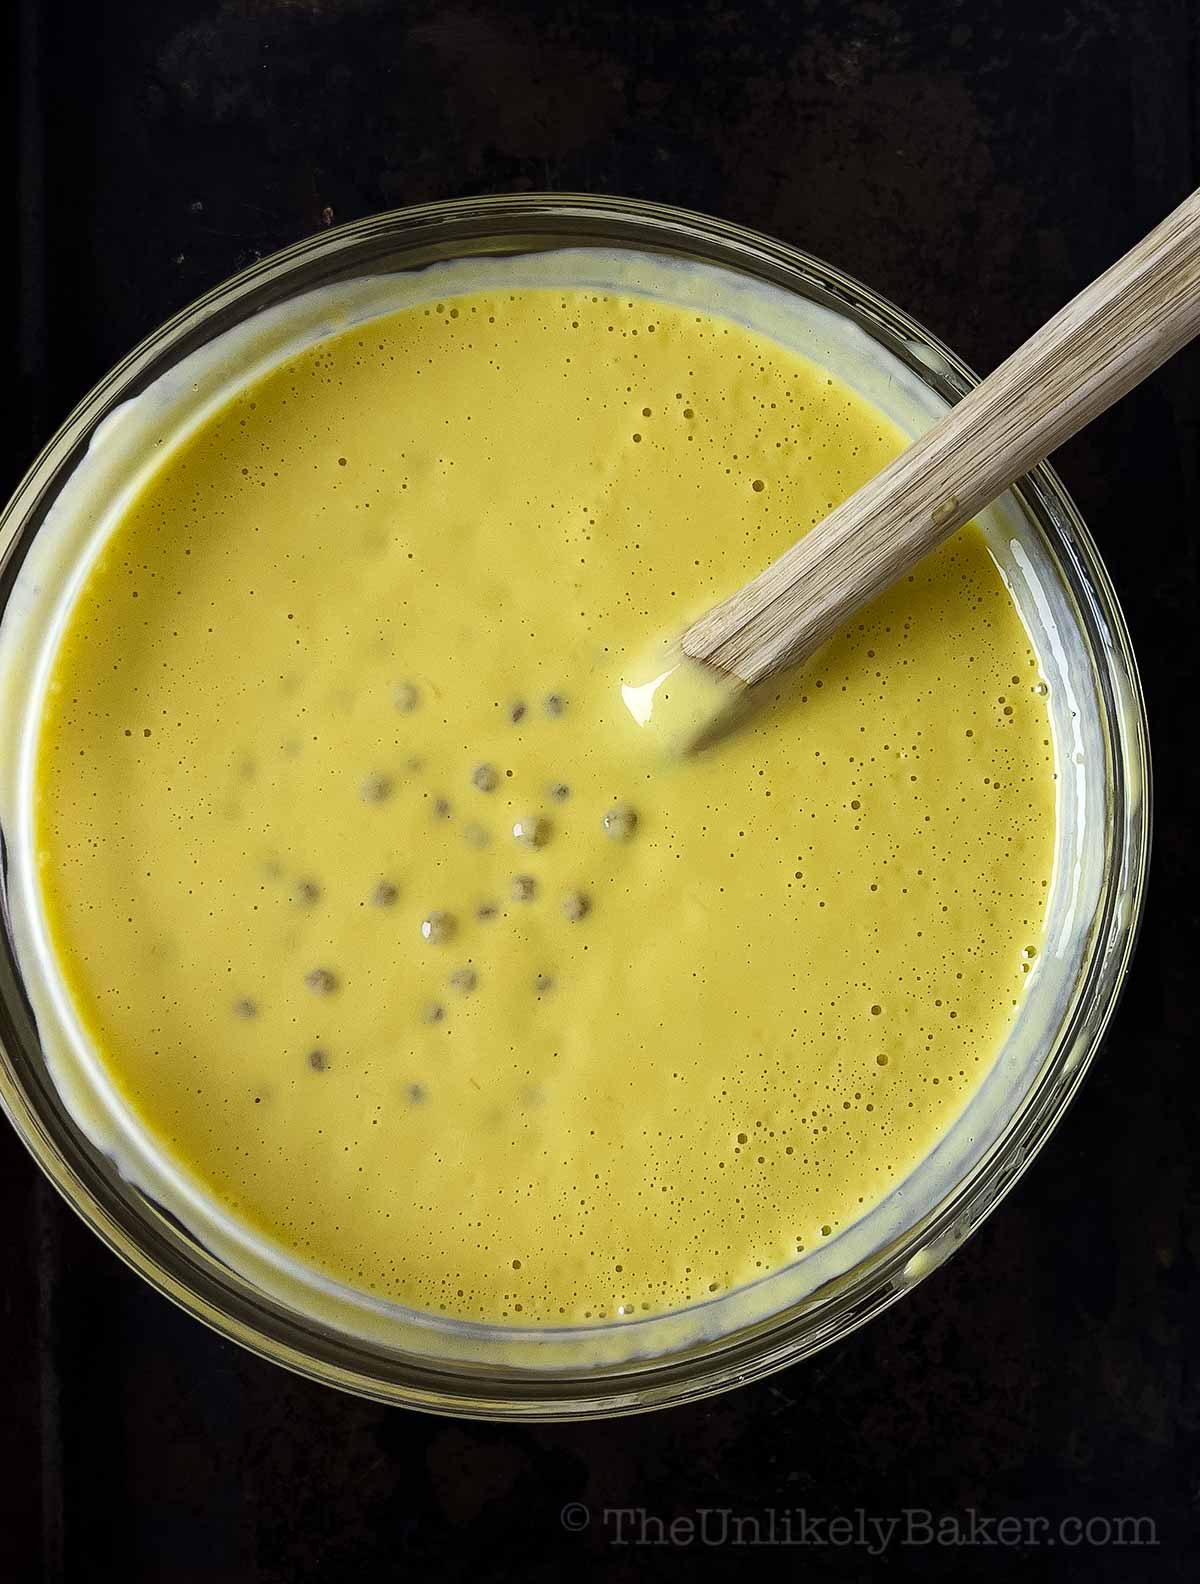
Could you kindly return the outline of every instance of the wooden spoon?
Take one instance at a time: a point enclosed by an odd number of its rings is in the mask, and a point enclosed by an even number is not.
[[[669,730],[674,750],[702,745],[726,729],[761,683],[812,655],[853,616],[1037,463],[1146,377],[1200,331],[1200,189],[1049,321],[904,452],[755,578],[690,625],[679,640],[683,655],[700,667],[662,668],[660,675],[623,690],[626,704],[647,725],[669,678],[675,699]]]

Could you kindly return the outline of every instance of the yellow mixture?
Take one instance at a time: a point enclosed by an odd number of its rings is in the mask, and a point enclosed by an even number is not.
[[[124,516],[80,595],[57,658],[39,744],[36,840],[53,947],[84,1027],[147,1129],[246,1223],[329,1276],[423,1309],[475,1320],[558,1323],[656,1312],[730,1290],[819,1246],[889,1192],[952,1122],[998,1052],[1040,945],[1054,839],[1053,751],[1038,658],[980,534],[964,530],[788,683],[778,704],[704,754],[672,765],[649,753],[620,698],[625,658],[733,590],[898,451],[902,434],[827,372],[733,323],[640,298],[531,288],[407,309],[323,342],[253,384],[168,455]]]

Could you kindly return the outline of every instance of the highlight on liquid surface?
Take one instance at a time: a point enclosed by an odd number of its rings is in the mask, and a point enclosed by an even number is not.
[[[1037,957],[1054,847],[1053,750],[1038,658],[980,533],[969,527],[850,626],[790,683],[779,703],[707,752],[672,768],[648,756],[619,696],[623,661],[754,574],[902,447],[900,431],[826,371],[734,323],[639,297],[530,288],[408,308],[319,343],[248,387],[166,457],[126,512],[81,591],[56,659],[38,747],[36,833],[44,903],[59,969],[89,1037],[145,1129],[244,1223],[327,1276],[424,1310],[475,1320],[557,1324],[658,1312],[728,1291],[819,1247],[886,1195],[943,1135],[995,1058]]]

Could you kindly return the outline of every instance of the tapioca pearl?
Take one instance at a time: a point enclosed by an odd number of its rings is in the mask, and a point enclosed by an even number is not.
[[[473,992],[477,989],[479,981],[477,970],[470,966],[464,966],[457,969],[449,976],[448,985],[457,993],[465,995]]]
[[[559,718],[566,713],[567,699],[560,693],[552,692],[546,696],[543,703],[544,713],[551,718]]]
[[[553,977],[545,973],[540,973],[535,977],[534,984],[535,993],[540,997],[549,993],[554,989],[555,983]]]
[[[541,848],[547,844],[552,833],[550,821],[541,815],[528,815],[519,817],[513,823],[512,834],[515,841],[524,846],[532,848]]]
[[[500,777],[496,766],[490,763],[485,762],[477,765],[472,772],[471,777],[472,785],[481,792],[488,793],[493,792],[499,783]]]
[[[450,800],[444,796],[438,796],[433,801],[431,808],[432,815],[435,819],[444,821],[451,818],[453,810]]]
[[[510,893],[514,901],[521,902],[530,902],[537,896],[537,883],[534,877],[526,874],[520,874],[513,877],[510,886]]]
[[[498,916],[500,911],[499,903],[491,900],[486,900],[478,904],[476,911],[476,918],[481,921],[488,921]]]
[[[623,842],[630,840],[636,831],[638,820],[637,812],[629,804],[618,804],[608,810],[602,818],[602,826],[607,836],[614,841]]]
[[[421,922],[420,931],[423,938],[427,943],[437,945],[444,944],[453,938],[457,931],[457,922],[453,914],[440,910],[435,910],[427,915]]]
[[[570,796],[570,786],[564,782],[555,782],[550,785],[547,790],[551,799],[557,802],[566,802]]]
[[[365,778],[360,789],[362,800],[368,803],[380,803],[387,800],[391,796],[394,789],[394,784],[391,777],[383,773],[372,773]]]
[[[508,707],[508,716],[510,723],[516,725],[523,721],[528,711],[528,705],[523,700],[513,700]]]
[[[417,709],[420,703],[420,692],[416,684],[410,681],[404,681],[397,686],[394,696],[395,708],[402,713],[411,713]]]
[[[245,1019],[254,1019],[258,1014],[259,1009],[257,1002],[249,997],[242,997],[233,1004],[233,1011],[236,1016]]]
[[[591,911],[591,900],[583,891],[573,890],[565,894],[561,902],[561,909],[564,916],[569,922],[579,922]]]
[[[473,822],[466,825],[463,830],[463,836],[468,845],[477,849],[482,849],[488,847],[490,840],[490,836],[487,830],[479,824]]]
[[[304,982],[307,988],[316,995],[325,996],[332,994],[339,988],[339,982],[337,976],[330,969],[323,967],[317,967],[308,971],[304,977]]]
[[[422,1013],[422,1021],[429,1025],[435,1025],[441,1023],[446,1018],[446,1010],[443,1004],[439,1002],[431,1002],[424,1007]]]
[[[308,1054],[307,1060],[309,1068],[316,1072],[323,1072],[329,1069],[329,1060],[327,1052],[322,1048],[314,1048]]]
[[[309,877],[303,877],[297,881],[294,890],[295,900],[301,905],[307,907],[313,906],[321,899],[322,889],[318,882]]]
[[[398,900],[399,889],[396,884],[388,880],[380,880],[372,890],[370,900],[372,905],[378,907],[390,907]]]

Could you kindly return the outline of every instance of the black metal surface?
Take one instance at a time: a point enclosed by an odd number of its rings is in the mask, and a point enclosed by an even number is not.
[[[436,1578],[721,1576],[773,1563],[804,1579],[1007,1577],[1136,1581],[1194,1577],[1199,1535],[1198,1257],[1195,773],[1197,519],[1200,514],[1200,353],[1193,349],[1061,453],[1058,462],[1105,554],[1130,618],[1149,697],[1157,770],[1157,854],[1142,946],[1105,1052],[1057,1136],[1014,1195],[956,1259],[865,1333],[768,1383],[645,1420],[560,1428],[471,1427],[379,1409],[300,1382],[212,1337],[129,1275],[51,1194],[8,1129],[0,1130],[0,1181],[8,1229],[0,1297],[0,1580],[245,1581]],[[19,417],[5,428],[7,486],[94,378],[162,319],[239,265],[332,221],[445,195],[545,188],[607,190],[690,205],[765,229],[831,260],[904,304],[978,367],[986,369],[1197,183],[1200,14],[1191,0],[1122,5],[1109,0],[712,0],[690,6],[605,0],[18,0],[4,21],[18,91],[9,96],[19,290],[9,313]],[[955,1519],[968,1537],[971,1513],[1047,1520],[1009,1545],[904,1544],[904,1508]],[[1152,1519],[1157,1546],[1116,1544],[1124,1517]],[[1069,1517],[1096,1521],[1079,1546],[1057,1524]],[[881,1557],[878,1534],[869,1520],[902,1519]],[[660,1543],[652,1517],[693,1519]],[[561,1514],[581,1501],[591,1521],[576,1533]],[[645,1509],[644,1524],[604,1510]]]

